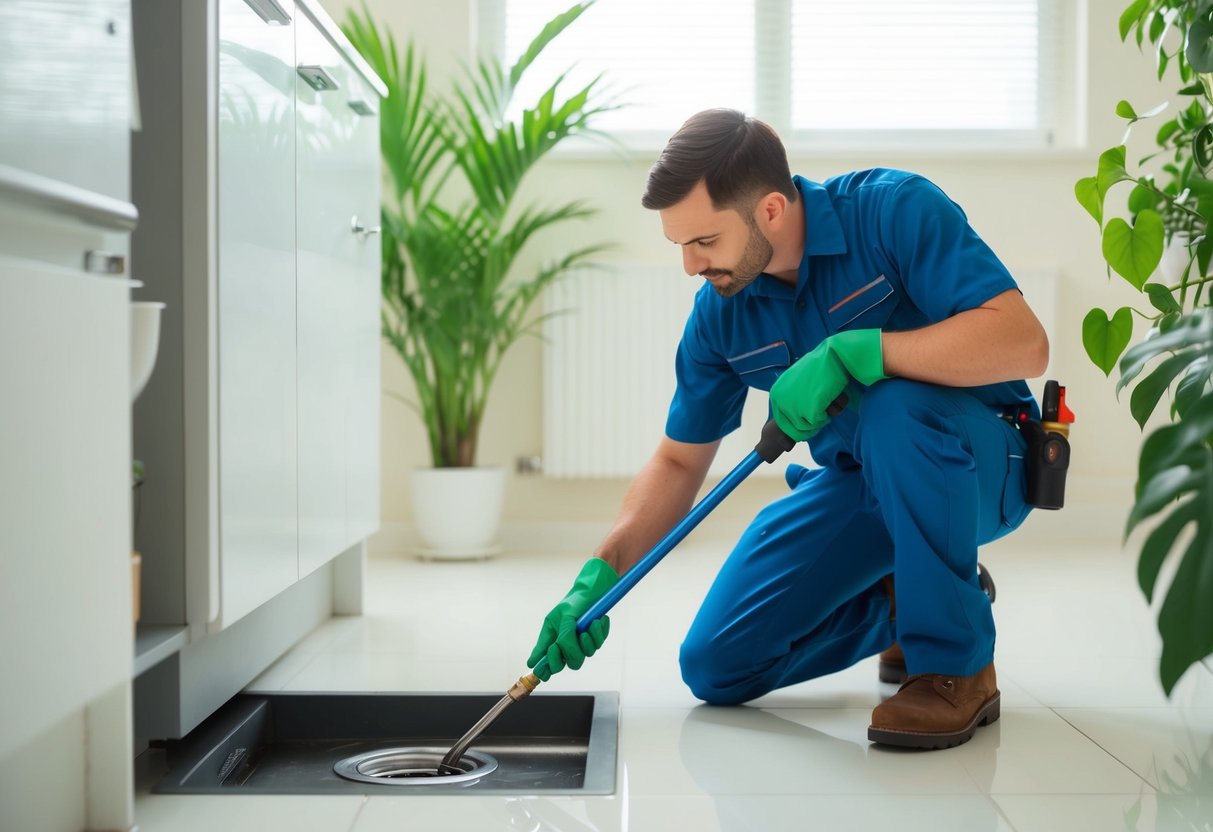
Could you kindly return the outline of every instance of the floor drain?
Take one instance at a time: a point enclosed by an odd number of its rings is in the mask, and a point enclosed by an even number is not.
[[[334,764],[333,769],[336,774],[348,780],[385,785],[424,785],[428,786],[450,784],[470,785],[496,769],[498,765],[497,760],[487,753],[474,750],[466,752],[455,766],[463,770],[460,774],[438,774],[438,767],[449,748],[392,748],[348,757]]]

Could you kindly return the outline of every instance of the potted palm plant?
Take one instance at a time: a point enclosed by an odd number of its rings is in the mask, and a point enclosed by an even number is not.
[[[1188,668],[1213,654],[1213,291],[1213,143],[1213,3],[1208,0],[1132,0],[1120,16],[1120,37],[1152,44],[1159,80],[1171,65],[1178,71],[1180,105],[1173,117],[1163,122],[1153,137],[1158,149],[1130,167],[1125,140],[1101,154],[1096,174],[1076,182],[1075,195],[1100,226],[1103,256],[1109,267],[1142,294],[1144,310],[1123,306],[1110,316],[1102,309],[1091,309],[1083,323],[1083,343],[1090,357],[1107,375],[1119,365],[1118,391],[1133,385],[1128,408],[1142,430],[1169,390],[1171,423],[1150,431],[1140,451],[1135,503],[1127,520],[1126,535],[1148,520],[1153,527],[1143,541],[1138,564],[1138,581],[1148,601],[1161,593],[1165,561],[1176,563],[1157,616],[1161,639],[1160,680],[1168,695]],[[1119,101],[1116,112],[1132,126],[1165,113],[1166,105],[1139,114],[1129,101]],[[1128,218],[1106,216],[1108,191],[1123,182]],[[1167,244],[1181,248],[1179,273],[1170,276],[1157,268]],[[1134,313],[1151,323],[1143,341],[1130,349]],[[1162,185],[1143,166],[1152,161],[1161,163]]]
[[[405,365],[415,385],[416,401],[408,401],[424,422],[433,467],[413,472],[414,513],[425,557],[484,557],[496,552],[506,470],[477,467],[477,443],[491,387],[504,354],[520,337],[538,332],[532,306],[547,286],[577,265],[585,264],[602,246],[574,248],[531,271],[515,268],[519,255],[537,233],[563,223],[592,216],[592,210],[576,200],[550,206],[518,205],[518,190],[525,176],[547,152],[572,135],[590,133],[594,117],[609,108],[601,94],[601,76],[564,94],[564,74],[514,119],[510,106],[520,79],[548,44],[585,12],[592,2],[579,2],[550,21],[509,69],[494,59],[482,59],[442,96],[429,89],[424,61],[411,43],[401,54],[392,35],[376,26],[366,9],[350,12],[342,28],[390,89],[381,111],[381,151],[393,186],[383,205],[382,333]]]

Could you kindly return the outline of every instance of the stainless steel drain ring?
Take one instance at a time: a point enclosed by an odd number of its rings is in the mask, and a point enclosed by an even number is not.
[[[394,786],[431,786],[453,784],[470,785],[496,769],[498,764],[495,758],[486,753],[474,750],[466,752],[456,765],[464,773],[438,776],[437,769],[449,748],[425,747],[407,748],[393,748],[363,753],[346,758],[334,764],[333,771],[342,778],[360,782]]]

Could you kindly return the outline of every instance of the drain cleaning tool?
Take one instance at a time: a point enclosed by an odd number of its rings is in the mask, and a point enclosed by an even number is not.
[[[605,614],[668,553],[690,533],[708,514],[763,462],[770,463],[795,446],[795,441],[784,433],[772,418],[763,426],[760,440],[753,450],[668,533],[642,558],[622,575],[617,583],[577,620],[576,628],[579,633],[583,632],[596,620]],[[540,678],[533,672],[521,677],[506,693],[446,754],[438,768],[438,774],[458,774],[464,772],[455,766],[469,746],[494,723],[510,705],[528,696],[540,683]],[[831,416],[838,415],[846,405],[847,397],[844,392],[827,409]],[[541,672],[546,670],[548,660],[545,655],[534,669]]]

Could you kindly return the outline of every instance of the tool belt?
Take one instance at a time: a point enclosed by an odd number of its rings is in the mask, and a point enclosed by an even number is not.
[[[1070,459],[1069,429],[1076,418],[1065,403],[1065,387],[1054,380],[1047,380],[1039,420],[1032,420],[1027,409],[1023,408],[1002,415],[1013,423],[1025,437],[1027,444],[1025,459],[1027,486],[1026,502],[1035,507],[1054,510],[1063,508],[1066,478]]]

